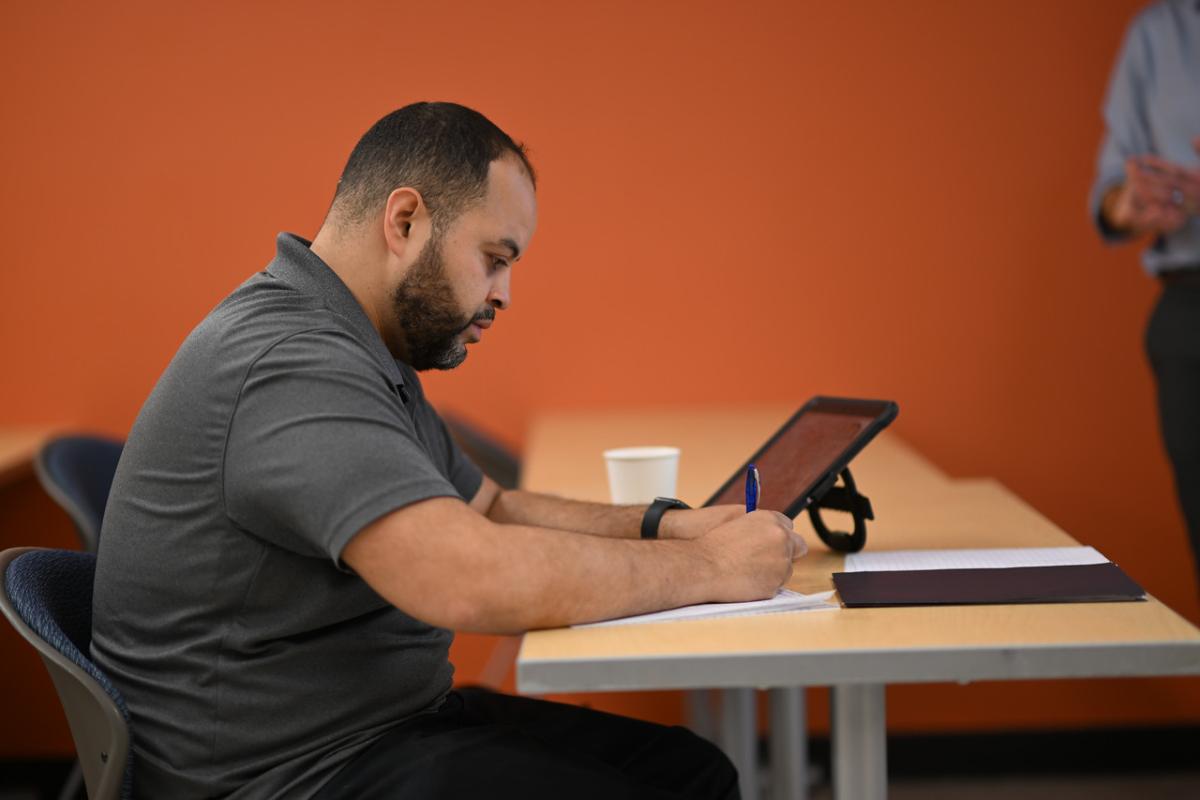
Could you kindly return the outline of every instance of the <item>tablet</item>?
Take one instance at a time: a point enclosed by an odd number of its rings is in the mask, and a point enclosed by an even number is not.
[[[793,518],[827,493],[850,462],[871,440],[898,415],[898,404],[888,401],[818,396],[811,399],[798,411],[718,489],[704,506],[745,503],[745,484],[747,467],[754,463],[760,474],[759,508],[774,510]]]

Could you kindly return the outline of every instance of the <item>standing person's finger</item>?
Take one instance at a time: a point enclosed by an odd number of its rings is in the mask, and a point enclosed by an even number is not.
[[[1170,179],[1160,174],[1140,171],[1130,178],[1129,186],[1138,198],[1143,201],[1168,202],[1172,196],[1172,192],[1177,191],[1177,185]]]
[[[1155,155],[1145,155],[1139,159],[1142,173],[1155,174],[1170,180],[1178,179],[1188,171],[1185,167]]]

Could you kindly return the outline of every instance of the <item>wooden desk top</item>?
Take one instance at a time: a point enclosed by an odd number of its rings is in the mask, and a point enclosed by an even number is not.
[[[531,632],[524,639],[518,663],[518,687],[529,692],[748,686],[826,685],[830,683],[959,681],[1001,678],[1190,674],[1200,673],[1200,631],[1154,598],[1138,603],[1057,604],[851,609],[612,627]],[[701,503],[791,412],[785,409],[746,411],[564,413],[546,416],[534,426],[525,457],[525,487],[584,499],[607,500],[607,487],[601,452],[606,447],[633,444],[671,444],[681,447],[680,496]],[[854,459],[859,489],[871,497],[878,519],[867,526],[869,549],[1072,546],[1076,541],[993,479],[951,480],[896,437],[885,432]],[[809,538],[810,554],[798,565],[789,587],[806,593],[832,589],[831,573],[841,570],[843,556],[826,551],[805,521],[796,527]]]
[[[28,474],[31,470],[34,457],[42,445],[53,432],[53,428],[7,427],[0,429],[0,486],[16,480]]]

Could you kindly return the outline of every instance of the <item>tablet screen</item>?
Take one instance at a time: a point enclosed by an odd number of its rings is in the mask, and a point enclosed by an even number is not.
[[[806,505],[811,492],[832,473],[836,475],[865,444],[895,416],[896,404],[887,402],[833,398],[816,398],[808,403],[747,462],[757,465],[760,476],[759,507],[795,515]],[[745,464],[706,504],[743,504],[745,500]]]

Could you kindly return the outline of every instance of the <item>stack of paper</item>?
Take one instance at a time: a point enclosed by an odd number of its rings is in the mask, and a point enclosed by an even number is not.
[[[807,595],[783,589],[772,598],[760,601],[725,603],[713,603],[689,606],[629,617],[573,626],[578,627],[590,627],[716,618],[721,617],[801,611],[836,610],[840,607],[830,601],[833,591]]]
[[[1002,568],[1081,565],[1109,563],[1108,559],[1092,547],[1077,546],[1073,547],[971,549],[907,550],[864,552],[848,555],[845,559],[844,572],[953,569]]]

